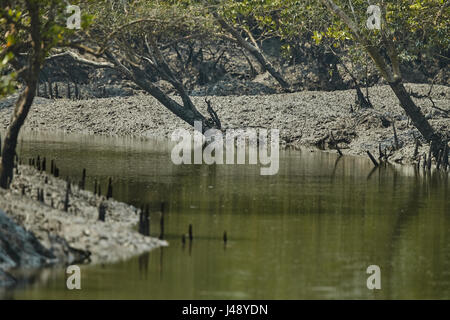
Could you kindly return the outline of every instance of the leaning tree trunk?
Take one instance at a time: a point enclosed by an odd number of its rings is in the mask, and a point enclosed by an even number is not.
[[[422,135],[426,141],[432,143],[432,152],[436,157],[439,150],[440,149],[444,148],[444,144],[442,138],[431,126],[421,111],[414,102],[409,95],[401,81],[394,82],[390,82],[389,84],[391,88],[394,92],[400,102],[401,107],[405,110],[406,114],[410,117],[412,122]]]
[[[446,143],[443,137],[433,129],[423,114],[413,101],[403,85],[401,76],[399,59],[396,50],[393,39],[389,39],[384,33],[381,33],[382,41],[386,47],[389,61],[380,53],[378,46],[373,44],[360,30],[358,25],[332,0],[321,0],[331,12],[339,16],[351,31],[356,41],[363,45],[365,49],[374,62],[377,68],[381,73],[383,77],[388,83],[400,102],[401,107],[405,110],[406,114],[411,118],[412,122],[422,135],[426,141],[430,143],[433,154],[437,159],[440,150],[445,147]]]
[[[183,106],[170,97],[155,85],[154,85],[146,74],[144,70],[134,66],[127,67],[116,58],[113,53],[107,50],[105,52],[105,58],[110,61],[121,74],[138,85],[142,89],[153,96],[155,98],[163,105],[174,114],[193,127],[197,121],[202,123],[202,133],[211,128],[219,128],[221,123],[216,123],[213,118],[209,119],[205,118],[197,109],[192,102],[189,96],[185,90],[182,84],[177,78],[163,59],[159,51],[155,45],[154,50],[155,55],[159,57],[158,66],[155,70],[164,75],[165,79],[170,82],[177,91],[181,98],[183,103]]]
[[[16,153],[16,149],[19,132],[27,116],[33,101],[36,91],[36,86],[37,76],[35,81],[30,83],[20,95],[15,105],[13,114],[4,140],[3,149],[1,154],[0,175],[0,187],[5,189],[9,187],[9,183],[13,180],[14,157]]]
[[[1,155],[0,172],[0,187],[7,189],[13,178],[14,158],[16,154],[16,150],[17,142],[20,130],[27,116],[34,99],[38,80],[43,61],[43,54],[40,28],[39,7],[37,2],[27,2],[30,15],[30,23],[32,51],[30,54],[27,68],[23,75],[24,81],[26,85],[24,90],[19,96],[15,104],[10,124],[7,130]]]

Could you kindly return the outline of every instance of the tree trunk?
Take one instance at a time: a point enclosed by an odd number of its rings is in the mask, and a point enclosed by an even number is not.
[[[171,98],[156,86],[151,83],[146,75],[139,72],[134,71],[135,74],[133,75],[132,80],[140,87],[144,90],[149,93],[168,109],[177,116],[192,126],[194,126],[194,121],[199,121],[203,123],[203,129],[207,131],[206,118],[195,108],[193,108],[193,105],[188,107],[189,104],[184,103],[184,107]]]
[[[266,58],[258,46],[248,43],[245,39],[243,39],[239,32],[230,25],[222,18],[218,14],[214,12],[213,14],[215,18],[221,26],[224,29],[231,34],[241,47],[242,47],[255,57],[264,70],[267,70],[277,81],[286,92],[290,92],[291,91],[289,83],[285,80],[282,76],[272,65]]]
[[[432,143],[432,151],[435,157],[440,149],[443,148],[444,144],[441,136],[437,133],[434,130],[424,116],[421,111],[416,105],[407,92],[402,82],[400,81],[395,82],[390,82],[389,84],[391,88],[394,92],[400,102],[401,107],[405,110],[406,114],[410,117],[412,122],[422,135],[428,143]]]
[[[9,188],[9,183],[13,180],[14,157],[16,153],[16,147],[19,133],[32,104],[36,90],[36,81],[27,86],[18,99],[15,105],[14,112],[4,140],[4,144],[1,156],[0,173],[0,187],[5,189]]]
[[[212,127],[207,120],[195,107],[187,94],[181,84],[176,81],[171,82],[180,95],[183,101],[183,105],[181,105],[170,97],[160,89],[154,85],[144,71],[136,68],[128,68],[124,65],[109,51],[105,51],[105,55],[108,60],[115,65],[116,69],[127,78],[137,84],[142,89],[150,94],[174,114],[190,125],[194,127],[194,122],[198,121],[202,122],[202,128],[204,132]]]
[[[0,174],[0,188],[9,188],[9,185],[13,178],[14,158],[16,154],[16,148],[18,136],[21,128],[27,116],[36,93],[36,89],[40,71],[43,61],[42,52],[42,44],[40,30],[39,6],[37,1],[31,1],[26,3],[29,11],[31,24],[30,27],[31,31],[32,51],[26,72],[24,74],[24,78],[26,86],[16,102],[10,124],[7,130],[1,155]]]
[[[390,61],[386,60],[379,50],[379,47],[372,44],[370,40],[359,30],[358,26],[340,7],[335,4],[333,0],[321,0],[329,9],[333,13],[340,17],[353,34],[356,41],[363,45],[365,49],[372,59],[385,80],[387,80],[391,88],[399,100],[401,106],[409,117],[414,125],[420,132],[427,142],[431,143],[431,148],[433,155],[437,158],[440,149],[444,148],[446,143],[441,135],[436,133],[415,103],[407,92],[403,84],[400,71],[398,55],[396,52],[393,41],[388,39],[382,32],[383,42],[387,49]]]

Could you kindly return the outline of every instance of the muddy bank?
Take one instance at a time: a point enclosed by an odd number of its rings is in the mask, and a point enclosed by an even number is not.
[[[51,251],[47,249],[38,241],[34,235],[18,225],[12,220],[0,209],[0,287],[12,286],[16,284],[16,279],[5,271],[14,268],[25,266],[33,268],[49,265],[56,262],[56,257]]]
[[[395,144],[393,128],[394,122],[398,137],[400,150],[393,152],[390,159],[397,162],[411,162],[414,150],[415,138],[421,135],[411,124],[389,86],[381,85],[369,88],[369,97],[375,109],[359,109],[355,101],[355,90],[348,90],[329,92],[307,91],[285,94],[250,96],[217,96],[209,97],[225,128],[235,128],[256,127],[280,129],[282,144],[289,146],[316,146],[323,149],[335,149],[331,133],[344,154],[357,155],[365,155],[367,149],[377,155],[379,143],[383,149],[390,149]],[[91,134],[144,137],[169,137],[176,128],[191,128],[157,102],[152,96],[139,94],[134,96],[74,101],[63,99],[53,101],[41,98],[33,107],[26,121],[25,130],[44,130]],[[407,84],[407,89],[414,93],[416,103],[436,130],[448,135],[450,131],[450,122],[449,113],[435,108],[426,96],[430,87],[425,84]],[[436,106],[441,109],[450,111],[450,87],[435,85],[431,96]],[[7,128],[12,110],[4,102],[0,112],[0,128]],[[193,102],[206,115],[206,104],[203,97],[193,97]],[[419,153],[427,152],[427,147],[424,143],[419,149]]]
[[[139,234],[135,228],[139,220],[138,209],[112,199],[107,200],[88,191],[82,190],[77,186],[72,184],[69,196],[69,204],[67,212],[64,211],[64,203],[66,195],[67,183],[44,172],[40,172],[29,166],[19,166],[12,183],[10,190],[0,189],[0,226],[1,230],[0,241],[0,285],[6,285],[14,283],[14,279],[6,273],[9,269],[40,267],[53,264],[96,263],[109,263],[129,258],[160,246],[166,246],[166,242]],[[100,202],[106,207],[106,217],[104,222],[98,220]],[[38,189],[43,190],[44,200],[38,201]]]

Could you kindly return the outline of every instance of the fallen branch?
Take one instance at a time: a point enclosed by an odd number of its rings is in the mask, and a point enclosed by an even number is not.
[[[73,52],[69,51],[65,51],[65,52],[60,53],[50,56],[45,59],[46,61],[50,61],[63,57],[69,57],[79,63],[91,66],[97,68],[114,68],[114,65],[110,63],[106,62],[98,62],[86,59],[80,56]]]
[[[377,166],[378,168],[379,164],[370,152],[371,151],[366,150],[368,151],[366,151],[370,159],[373,163],[376,168]]]

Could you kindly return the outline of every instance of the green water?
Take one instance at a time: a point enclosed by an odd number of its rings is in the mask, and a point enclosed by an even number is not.
[[[165,237],[170,245],[133,259],[110,265],[82,266],[81,291],[67,291],[65,270],[59,268],[43,270],[35,275],[33,283],[3,294],[3,298],[24,299],[321,299],[380,299],[429,298],[450,299],[450,197],[447,174],[390,166],[373,171],[371,161],[365,158],[343,157],[338,162],[335,154],[308,151],[280,151],[280,172],[274,176],[259,176],[259,166],[239,165],[196,165],[174,166],[170,159],[170,147],[167,141],[144,141],[140,140],[27,134],[18,149],[22,158],[39,155],[56,160],[62,175],[77,181],[81,176],[82,168],[86,168],[88,175],[87,185],[92,191],[95,178],[101,181],[104,192],[109,177],[113,178],[114,198],[138,206],[149,203],[153,211],[151,235],[159,236],[159,216],[156,212],[162,200],[166,202]],[[366,268],[374,264],[381,267],[381,290],[368,290]],[[189,223],[193,225],[194,241],[182,246],[181,235],[187,232]],[[224,230],[228,236],[227,246],[222,241]]]

